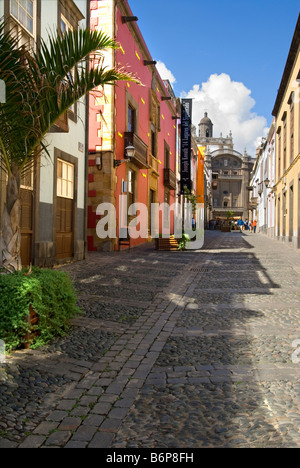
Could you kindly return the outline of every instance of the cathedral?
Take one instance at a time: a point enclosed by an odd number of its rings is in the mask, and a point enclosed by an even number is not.
[[[254,165],[255,159],[248,155],[246,149],[243,155],[234,149],[232,132],[225,139],[221,134],[219,138],[213,137],[213,123],[206,112],[198,127],[198,135],[196,139],[198,145],[206,147],[205,163],[209,176],[207,191],[207,202],[210,208],[210,218],[220,222],[226,218],[228,211],[234,212],[234,218],[242,217],[245,221],[249,216],[249,191],[251,171]]]

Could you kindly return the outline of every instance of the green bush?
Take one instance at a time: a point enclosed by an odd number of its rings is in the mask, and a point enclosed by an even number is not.
[[[38,314],[39,318],[38,324],[33,329],[37,333],[31,344],[31,348],[35,348],[43,345],[49,342],[58,336],[63,336],[68,332],[70,325],[70,319],[80,312],[76,305],[76,296],[74,288],[68,275],[62,271],[45,269],[34,268],[30,274],[25,270],[12,274],[0,274],[0,338],[5,342],[7,351],[21,347],[24,344],[26,332],[29,331],[28,319],[30,307]]]
[[[181,240],[179,242],[178,246],[178,250],[182,251],[186,249],[186,244],[191,241],[190,236],[187,234],[183,233]]]

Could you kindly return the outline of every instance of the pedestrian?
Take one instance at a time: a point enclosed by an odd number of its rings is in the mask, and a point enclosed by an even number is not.
[[[241,217],[238,222],[238,226],[239,226],[241,233],[242,231],[244,226],[244,222],[242,218],[243,217]]]
[[[252,224],[253,228],[254,235],[256,232],[257,222],[255,219]]]
[[[249,229],[251,233],[252,231],[253,227],[252,229],[252,223],[253,222],[249,221]]]

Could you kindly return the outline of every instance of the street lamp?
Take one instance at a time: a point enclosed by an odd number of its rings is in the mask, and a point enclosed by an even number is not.
[[[127,146],[125,149],[125,159],[123,160],[114,160],[114,166],[115,168],[119,166],[123,163],[125,162],[129,162],[134,158],[135,152],[135,147],[133,146]]]

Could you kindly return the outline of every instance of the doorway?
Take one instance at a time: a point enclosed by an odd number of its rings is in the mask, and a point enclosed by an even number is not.
[[[292,242],[293,242],[294,232],[294,185],[292,185],[290,186],[289,195],[289,241]]]

